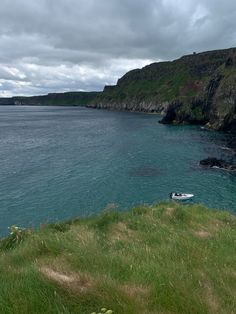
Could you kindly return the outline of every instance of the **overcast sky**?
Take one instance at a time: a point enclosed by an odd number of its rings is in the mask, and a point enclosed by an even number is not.
[[[171,60],[189,53],[236,46],[236,0],[68,0],[0,0],[0,96],[23,95],[36,95],[51,92],[58,92],[80,90],[101,90],[105,84],[115,84],[118,78],[133,68],[140,68],[149,63],[161,60]]]

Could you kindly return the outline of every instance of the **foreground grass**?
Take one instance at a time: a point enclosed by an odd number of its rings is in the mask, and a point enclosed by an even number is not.
[[[124,213],[112,211],[104,213],[97,217],[86,219],[80,219],[65,223],[50,225],[33,232],[27,231],[18,237],[10,236],[0,242],[0,313],[19,314],[24,313],[75,313],[88,314],[99,311],[103,307],[111,309],[117,314],[197,313],[234,313],[236,306],[236,255],[235,251],[236,237],[236,217],[224,212],[211,211],[198,205],[182,206],[172,202],[149,206],[143,206]]]

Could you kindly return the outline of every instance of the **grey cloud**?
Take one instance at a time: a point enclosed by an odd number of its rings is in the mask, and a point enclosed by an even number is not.
[[[0,0],[0,66],[0,80],[5,82],[1,87],[18,94],[20,92],[25,94],[42,92],[79,89],[84,90],[101,89],[105,83],[114,83],[117,78],[133,67],[140,67],[146,63],[162,59],[169,60],[194,51],[201,51],[235,46],[236,38],[236,1],[230,0],[226,3],[221,0],[154,0],[63,0]],[[16,68],[15,74],[5,68]],[[114,70],[114,59],[119,62]],[[34,70],[30,69],[30,65],[35,65]],[[89,71],[79,71],[76,67]],[[16,73],[23,73],[19,78]],[[15,81],[15,84],[6,82]]]

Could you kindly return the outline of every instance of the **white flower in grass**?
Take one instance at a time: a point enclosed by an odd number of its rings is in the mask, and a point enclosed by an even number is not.
[[[115,313],[111,310],[105,309],[107,308],[103,308],[102,307],[101,312],[97,313],[95,312],[90,313],[92,314],[113,314]]]

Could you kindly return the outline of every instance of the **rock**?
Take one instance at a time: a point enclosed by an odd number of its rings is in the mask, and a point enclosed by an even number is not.
[[[218,159],[213,157],[209,157],[200,161],[200,165],[205,166],[203,167],[213,168],[217,168],[226,170],[231,171],[236,171],[236,165],[227,162],[227,161],[220,159]]]
[[[231,139],[228,143],[227,146],[235,151],[236,151],[236,138]]]

